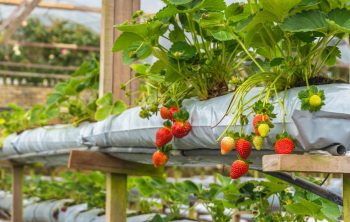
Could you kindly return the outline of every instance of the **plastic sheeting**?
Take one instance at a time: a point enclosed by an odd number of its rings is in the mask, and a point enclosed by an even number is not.
[[[297,95],[300,90],[305,89],[305,87],[294,88],[287,91],[285,107],[287,111],[286,120],[286,126],[289,133],[297,139],[297,149],[309,151],[316,149],[323,149],[335,144],[341,144],[350,150],[350,129],[348,129],[350,118],[350,84],[333,84],[329,85],[321,85],[317,87],[326,91],[326,105],[322,108],[323,112],[315,113],[311,114],[307,111],[300,111],[300,102]],[[95,124],[92,136],[83,139],[90,145],[92,144],[99,147],[128,147],[141,148],[154,147],[155,134],[158,128],[162,127],[163,120],[158,116],[153,116],[148,119],[141,119],[138,114],[140,107],[129,109],[129,110],[118,116],[111,117],[104,121]],[[195,99],[184,100],[184,107],[190,112],[190,121],[192,125],[192,130],[189,135],[181,139],[175,139],[173,143],[175,149],[183,150],[204,149],[218,149],[219,145],[216,140],[228,125],[232,119],[232,114],[223,118],[231,101],[233,94],[223,96],[204,101],[199,101]],[[275,126],[271,131],[265,143],[265,149],[272,149],[275,136],[282,131],[282,124],[283,114],[281,108],[277,105],[274,112],[278,115],[273,122]],[[255,88],[247,95],[246,100],[260,92],[261,88]],[[332,122],[326,130],[322,125],[326,120]],[[251,124],[245,127],[246,134],[253,131]],[[318,118],[327,113],[327,120],[324,117]],[[250,115],[250,121],[254,116]],[[333,116],[328,116],[331,112]]]
[[[4,143],[4,156],[16,153],[27,153],[59,150],[95,146],[102,148],[113,147],[126,149],[129,154],[146,153],[138,151],[148,149],[153,152],[156,130],[162,126],[163,121],[157,114],[147,119],[139,118],[140,107],[136,107],[128,110],[118,116],[111,116],[103,121],[91,124],[85,123],[77,127],[65,125],[51,126],[26,131],[17,136],[9,136]],[[348,128],[350,121],[350,84],[332,84],[317,86],[325,91],[326,97],[326,103],[321,112],[311,113],[307,111],[300,111],[300,102],[297,96],[298,92],[306,87],[295,88],[288,90],[285,107],[287,111],[286,120],[286,127],[288,131],[297,141],[297,151],[306,151],[319,150],[331,147],[333,154],[337,154],[338,148],[343,146],[350,151],[350,129]],[[232,120],[232,114],[225,115],[233,95],[232,93],[204,101],[193,99],[185,100],[184,105],[190,114],[190,119],[193,129],[187,137],[173,140],[173,147],[178,150],[187,150],[219,149],[219,144],[216,140]],[[264,149],[272,149],[275,136],[282,131],[282,122],[283,116],[281,108],[277,105],[274,111],[277,115],[273,122],[275,126],[267,138]],[[246,96],[247,100],[260,92],[261,88],[255,88]],[[251,124],[244,127],[247,134],[253,131]],[[118,150],[114,154],[118,156]],[[254,117],[250,115],[250,120]]]
[[[56,222],[57,220],[58,214],[61,208],[66,205],[66,204],[71,202],[71,200],[58,200],[56,201],[48,201],[32,204],[24,208],[24,222]]]
[[[61,208],[58,215],[58,222],[75,222],[75,221],[77,217],[80,213],[85,211],[88,209],[88,205],[86,204],[78,204],[80,205],[75,205],[64,208]]]
[[[63,125],[47,126],[25,131],[18,135],[12,135],[7,138],[4,143],[3,154],[6,155],[20,154],[34,152],[38,152],[50,150],[56,150],[70,148],[75,148],[87,146],[83,143],[82,139],[87,136],[91,134],[93,129],[94,124],[85,123],[81,123],[78,127],[74,127],[70,125]]]

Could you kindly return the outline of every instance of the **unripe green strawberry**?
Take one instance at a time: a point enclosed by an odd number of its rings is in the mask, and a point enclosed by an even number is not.
[[[152,159],[153,161],[154,167],[157,168],[161,166],[164,166],[166,164],[168,160],[168,156],[164,153],[158,150],[159,151],[154,152]]]
[[[321,106],[322,100],[320,96],[316,94],[314,95],[313,95],[309,98],[309,102],[310,106],[314,107],[318,107]]]
[[[270,130],[270,128],[268,124],[266,123],[262,123],[258,125],[258,131],[260,136],[262,137],[266,137],[268,134]]]
[[[254,148],[255,146],[256,150],[260,150],[262,149],[264,144],[264,140],[263,137],[259,136],[255,136],[254,135],[253,140]]]
[[[275,148],[275,152],[278,154],[288,154],[292,153],[295,147],[295,145],[292,139],[287,137],[285,138],[281,138],[276,141],[274,146]]]
[[[235,140],[231,137],[228,136],[224,137],[221,141],[221,154],[224,155],[225,155],[232,150],[235,146]]]
[[[249,165],[245,162],[241,160],[237,160],[233,162],[231,168],[230,177],[233,179],[237,179],[244,175],[248,172],[249,168]]]
[[[247,159],[249,156],[251,152],[251,145],[249,141],[243,138],[241,138],[237,140],[236,145],[236,149],[239,155],[242,159]]]

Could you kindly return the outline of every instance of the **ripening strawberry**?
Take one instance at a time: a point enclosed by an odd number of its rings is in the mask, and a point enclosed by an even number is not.
[[[169,111],[169,119],[173,121],[174,121],[174,113],[178,112],[179,111],[181,110],[176,106],[174,106],[170,108]]]
[[[258,129],[257,125],[261,122],[264,121],[269,121],[270,119],[268,115],[264,114],[256,114],[253,119],[253,125],[254,131],[256,135],[260,135]]]
[[[232,150],[235,146],[235,140],[231,137],[228,136],[224,137],[221,141],[221,154],[224,155],[225,155]]]
[[[164,166],[166,164],[168,160],[168,156],[164,153],[158,150],[159,151],[154,152],[152,159],[153,161],[154,167],[157,168],[161,166]]]
[[[245,162],[242,160],[237,160],[233,162],[231,168],[230,177],[233,179],[237,179],[244,175],[248,172],[249,168],[249,165]]]
[[[283,138],[281,138],[276,141],[274,146],[275,148],[275,152],[278,154],[288,154],[292,153],[295,147],[295,145],[292,139],[287,137]]]
[[[262,123],[258,125],[258,131],[260,136],[262,137],[266,137],[268,134],[270,130],[270,128],[268,124],[266,123]]]
[[[156,145],[157,147],[161,147],[165,145],[172,140],[173,136],[171,129],[166,127],[161,127],[163,128],[158,129],[156,133]]]
[[[253,142],[254,146],[256,149],[257,150],[261,150],[263,147],[264,143],[264,139],[260,136],[254,136],[253,138]]]
[[[173,135],[177,138],[182,138],[186,136],[190,132],[192,128],[191,124],[187,121],[183,122],[181,121],[178,121],[174,122],[171,128],[172,132]]]
[[[248,158],[251,152],[251,143],[247,140],[243,138],[239,138],[241,139],[238,139],[235,146],[236,146],[236,149],[238,153],[241,158],[246,159]]]
[[[253,119],[253,127],[256,128],[256,126],[259,122],[264,121],[269,121],[270,119],[268,115],[264,114],[256,114]]]
[[[322,102],[322,100],[320,96],[316,94],[314,95],[313,95],[309,98],[309,102],[310,106],[314,107],[318,107],[321,106]]]
[[[162,119],[169,119],[170,117],[170,112],[168,108],[163,106],[160,108],[160,115]]]

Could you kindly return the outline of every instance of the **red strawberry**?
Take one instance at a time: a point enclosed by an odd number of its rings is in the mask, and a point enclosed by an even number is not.
[[[154,167],[164,166],[167,162],[168,160],[168,156],[164,153],[158,150],[159,151],[154,152],[153,157],[152,156]]]
[[[160,108],[160,115],[162,119],[169,119],[170,115],[170,112],[168,108],[163,106]]]
[[[159,129],[158,130],[156,133],[156,145],[157,147],[161,147],[165,145],[172,140],[173,136],[172,132],[171,132],[170,128],[164,127],[163,127]]]
[[[171,129],[172,129],[172,134],[177,138],[182,138],[186,136],[190,132],[192,128],[191,124],[187,121],[183,122],[179,121],[175,121],[177,122],[174,122]]]
[[[270,120],[269,116],[265,114],[256,114],[253,119],[253,125],[254,131],[257,136],[259,136],[259,133],[257,128],[257,124],[262,121],[266,121]]]
[[[232,163],[232,164],[230,176],[232,179],[236,179],[244,175],[248,172],[249,166],[247,163],[241,160],[237,160]]]
[[[292,153],[295,147],[295,145],[292,139],[287,137],[283,138],[281,138],[276,140],[274,147],[275,147],[275,152],[278,154],[288,154]]]
[[[174,121],[174,117],[173,117],[176,112],[180,111],[180,109],[176,106],[174,106],[169,109],[169,114],[168,119],[172,120],[173,121]]]
[[[246,159],[248,158],[251,152],[252,148],[251,143],[247,140],[243,138],[241,138],[237,140],[236,145],[236,149],[238,153],[241,158]]]

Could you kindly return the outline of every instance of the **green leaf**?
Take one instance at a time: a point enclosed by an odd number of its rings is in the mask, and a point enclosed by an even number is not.
[[[338,221],[342,213],[339,208],[337,204],[334,203],[324,199],[322,199],[322,207],[321,212],[329,219],[334,221]]]
[[[62,94],[57,92],[52,92],[54,93],[49,94],[47,98],[47,105],[52,105],[58,102],[59,102],[59,101],[62,96]]]
[[[224,0],[203,0],[203,4],[202,2],[201,7],[203,9],[205,9],[209,11],[221,11],[225,9],[226,8],[226,4]]]
[[[147,74],[147,71],[149,67],[149,64],[131,64],[130,67],[132,69],[137,73],[142,74]]]
[[[194,0],[168,0],[169,3],[173,5],[182,5],[187,4],[193,1]]]
[[[280,0],[261,0],[262,5],[264,10],[268,11],[276,16],[281,20],[283,20],[288,14],[288,13],[290,10],[301,2],[301,0],[283,0],[283,2],[282,4]]]
[[[142,39],[141,37],[133,33],[127,32],[125,32],[121,34],[115,42],[112,49],[114,53],[121,50],[125,50],[126,49],[136,41],[141,41]]]
[[[232,4],[228,6],[225,10],[225,14],[226,18],[233,22],[237,22],[243,20],[243,19],[247,19],[250,15],[249,7],[246,7],[246,5],[243,5],[239,3],[232,3]]]
[[[112,109],[111,114],[116,115],[118,115],[125,111],[127,108],[126,104],[121,100],[119,100],[115,102]]]
[[[138,36],[143,38],[147,38],[148,34],[148,24],[144,23],[145,24],[131,24],[133,25],[125,24],[119,25],[118,24],[117,29],[123,32],[133,33],[134,34],[138,35]]]
[[[224,19],[224,13],[222,12],[211,12],[207,13],[204,13],[201,17],[199,21],[200,26],[203,28],[211,28],[224,27],[225,20]]]
[[[322,60],[325,60],[325,63],[329,66],[334,66],[336,64],[337,58],[340,58],[341,56],[341,52],[338,47],[334,46],[327,46],[322,52],[321,56]]]
[[[103,107],[98,109],[95,114],[95,118],[97,121],[101,121],[105,119],[110,115],[112,111],[112,107],[110,106],[106,107]]]
[[[228,41],[234,39],[234,37],[230,32],[226,31],[220,31],[216,32],[212,34],[214,38],[220,41]]]
[[[169,5],[165,7],[156,13],[155,18],[159,19],[168,18],[173,16],[177,14],[178,10],[177,9],[174,5]]]
[[[183,60],[188,60],[192,58],[196,55],[196,49],[194,46],[190,45],[185,42],[175,42],[171,47],[169,51],[169,56],[170,56],[176,59]]]
[[[350,31],[350,11],[346,9],[335,9],[328,13],[328,20],[333,27],[335,26],[336,27],[340,29],[341,31],[349,33]]]
[[[97,99],[96,104],[100,106],[112,106],[113,102],[113,95],[110,91],[109,93],[107,93],[101,97],[102,98]]]
[[[288,212],[299,215],[306,216],[314,216],[318,214],[321,208],[322,207],[310,201],[303,199],[300,201],[302,202],[290,204],[286,206],[285,207]]]
[[[123,61],[125,64],[129,64],[137,60],[146,58],[152,54],[152,49],[149,45],[144,42],[137,41],[133,43],[128,47],[128,48],[123,51]]]
[[[281,26],[281,27],[284,31],[297,32],[298,32],[321,31],[326,29],[328,26],[326,21],[326,17],[324,13],[319,11],[305,11],[286,18],[283,22]]]

